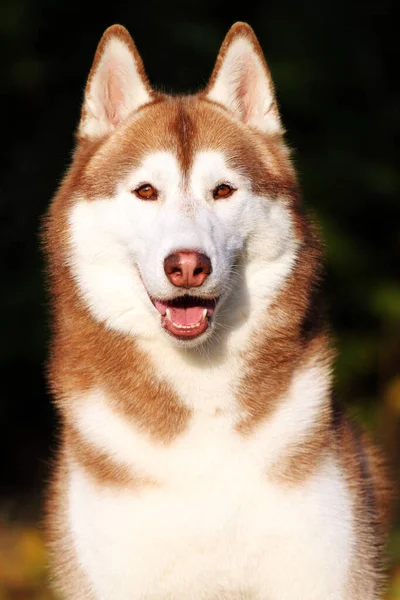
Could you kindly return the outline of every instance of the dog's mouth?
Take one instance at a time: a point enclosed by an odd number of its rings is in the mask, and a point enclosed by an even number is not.
[[[179,339],[192,339],[198,337],[206,331],[211,323],[211,319],[217,304],[219,298],[203,298],[187,295],[171,300],[161,300],[151,299],[154,305],[161,315],[161,323],[164,329],[170,334]]]

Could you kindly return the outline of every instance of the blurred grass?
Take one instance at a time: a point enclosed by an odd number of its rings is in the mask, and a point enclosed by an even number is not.
[[[12,524],[0,529],[0,600],[52,600],[53,597],[48,588],[46,565],[46,552],[42,535],[38,527],[33,524]]]
[[[46,568],[46,552],[42,535],[38,527],[34,523],[28,524],[15,523],[0,527],[0,600],[55,600],[49,589]],[[390,545],[390,553],[394,560],[390,572],[389,588],[384,600],[400,600],[400,528],[393,533]]]

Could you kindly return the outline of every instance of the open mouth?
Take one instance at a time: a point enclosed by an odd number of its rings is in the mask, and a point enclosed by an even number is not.
[[[169,333],[178,338],[182,339],[195,338],[205,332],[208,328],[217,303],[217,299],[195,297],[186,295],[182,297],[166,301],[151,299],[154,305],[161,315],[161,321],[162,325]]]

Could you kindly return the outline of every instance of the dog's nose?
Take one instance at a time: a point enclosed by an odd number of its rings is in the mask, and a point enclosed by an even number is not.
[[[194,287],[198,287],[202,285],[212,271],[212,267],[210,259],[205,255],[195,251],[181,251],[170,254],[164,261],[164,271],[169,280],[174,286],[187,288]]]

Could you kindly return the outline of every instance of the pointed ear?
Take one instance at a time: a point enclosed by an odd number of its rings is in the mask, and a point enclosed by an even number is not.
[[[260,45],[251,27],[245,23],[238,22],[232,26],[225,39],[220,50],[210,81],[205,91],[207,98],[222,105],[243,122],[265,133],[283,133],[274,92],[273,82]]]
[[[86,86],[81,118],[78,130],[78,137],[93,139],[109,133],[130,113],[153,99],[153,94],[143,67],[143,63],[131,37],[126,29],[119,25],[114,25],[106,30],[98,46]]]

